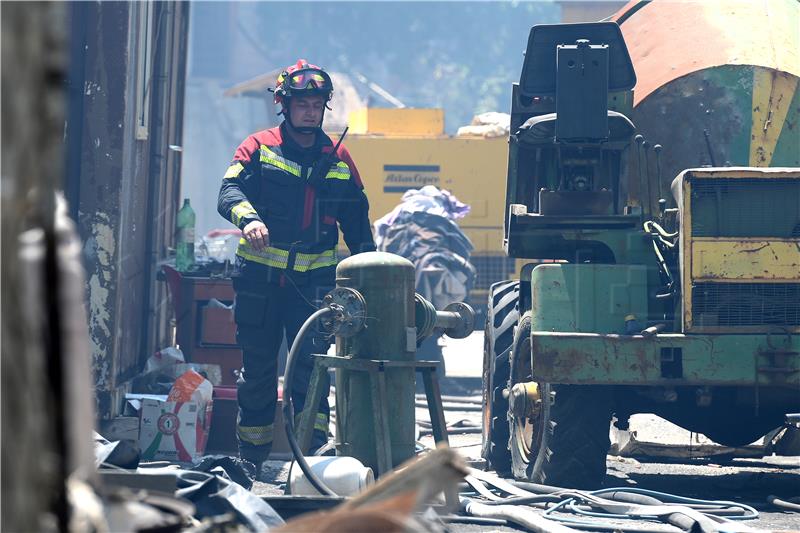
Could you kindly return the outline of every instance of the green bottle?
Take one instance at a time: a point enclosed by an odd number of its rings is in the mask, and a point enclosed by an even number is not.
[[[177,214],[176,226],[177,230],[176,249],[176,269],[181,272],[189,272],[194,266],[195,262],[194,251],[195,229],[195,213],[191,206],[188,198],[186,198],[182,207]]]

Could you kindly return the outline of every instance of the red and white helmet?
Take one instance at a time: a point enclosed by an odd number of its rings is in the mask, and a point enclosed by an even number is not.
[[[293,96],[319,94],[326,96],[326,102],[331,100],[333,90],[333,86],[330,76],[321,68],[308,62],[304,59],[299,59],[295,64],[288,67],[278,76],[273,92],[275,103],[285,104],[285,100]]]

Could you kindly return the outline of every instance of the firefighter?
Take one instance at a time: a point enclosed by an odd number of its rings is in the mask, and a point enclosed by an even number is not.
[[[257,476],[270,451],[274,432],[273,422],[276,410],[278,354],[284,333],[290,347],[300,327],[317,308],[323,296],[334,287],[339,229],[351,254],[375,250],[368,214],[368,203],[358,171],[347,149],[341,144],[334,152],[334,143],[322,130],[324,115],[333,92],[331,78],[324,70],[301,59],[280,73],[273,91],[275,103],[281,105],[283,120],[280,126],[252,134],[239,145],[223,178],[218,200],[218,213],[242,230],[233,282],[236,298],[234,318],[237,325],[237,340],[243,352],[243,368],[237,384],[239,409],[237,429],[240,457],[255,464]],[[314,333],[306,336],[296,362],[292,397],[298,418],[303,408],[313,363],[311,354],[327,352],[331,339],[315,328]],[[327,442],[329,408],[326,396],[320,403],[315,421],[312,450]]]

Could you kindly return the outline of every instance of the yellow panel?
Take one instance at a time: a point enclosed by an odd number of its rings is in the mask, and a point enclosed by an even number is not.
[[[676,178],[683,183],[687,183],[687,178],[708,179],[777,179],[800,178],[800,168],[784,167],[718,167],[716,168],[701,168],[687,169],[681,172]],[[684,207],[689,208],[688,204]]]
[[[789,108],[798,84],[798,78],[787,73],[763,68],[754,68],[751,138],[749,165],[761,167],[769,166]]]
[[[681,219],[680,223],[679,244],[681,256],[679,260],[682,279],[682,311],[684,326],[684,331],[690,331],[693,325],[692,298],[692,287],[690,271],[687,262],[689,261],[688,254],[691,249],[692,236],[691,229],[692,225],[690,204],[691,194],[691,181],[685,178],[687,171],[683,171],[679,176],[680,182],[682,189],[681,199],[682,203],[680,207]]]
[[[708,240],[695,238],[692,245],[691,271],[693,280],[721,280],[746,282],[753,281],[797,281],[800,277],[800,241],[736,240]]]
[[[388,108],[363,108],[350,114],[348,123],[352,134],[391,136],[407,137],[414,136],[436,137],[444,135],[444,111],[440,109],[418,109],[404,108],[400,109]]]
[[[374,221],[394,209],[400,202],[405,190],[431,184],[450,191],[461,201],[471,206],[471,213],[457,222],[473,243],[476,254],[504,255],[502,246],[507,158],[507,141],[503,138],[492,139],[447,137],[431,138],[387,138],[368,136],[349,136],[345,142],[361,174],[370,204],[370,219]]]
[[[704,168],[686,169],[676,179],[681,188],[680,266],[682,283],[682,313],[684,320],[684,332],[698,331],[693,324],[692,299],[692,286],[695,279],[728,282],[770,282],[797,281],[800,275],[800,245],[798,241],[758,239],[744,240],[696,238],[692,235],[691,178],[716,179],[771,179],[800,177],[800,168],[777,168],[731,167],[708,169]],[[762,250],[757,249],[767,244]],[[693,259],[700,264],[693,264]]]

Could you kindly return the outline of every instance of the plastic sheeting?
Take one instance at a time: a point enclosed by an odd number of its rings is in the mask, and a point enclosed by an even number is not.
[[[416,274],[416,290],[435,305],[436,309],[442,309],[451,303],[465,300],[475,281],[476,271],[469,259],[473,246],[469,239],[461,230],[455,220],[465,216],[471,208],[460,201],[448,191],[425,185],[422,189],[412,189],[406,192],[398,206],[374,224],[378,250],[398,254],[414,263]]]

